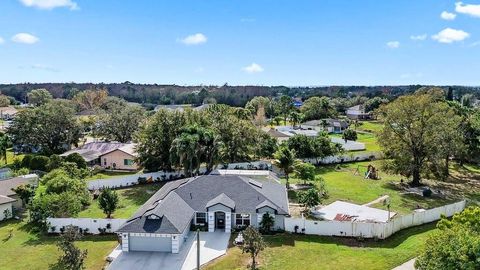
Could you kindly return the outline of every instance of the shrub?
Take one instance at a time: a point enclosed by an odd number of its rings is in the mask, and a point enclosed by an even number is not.
[[[432,190],[428,188],[427,188],[423,190],[422,193],[424,197],[431,197],[432,193]]]
[[[146,184],[147,182],[147,178],[145,177],[139,177],[138,179],[138,183],[141,184]]]
[[[76,163],[77,167],[81,169],[83,168],[83,169],[87,168],[87,164],[83,157],[79,154],[77,153],[73,153],[65,157],[65,161],[69,162],[73,162]]]

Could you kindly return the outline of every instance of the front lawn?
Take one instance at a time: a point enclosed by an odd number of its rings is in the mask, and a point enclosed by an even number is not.
[[[391,269],[403,263],[416,256],[422,248],[427,237],[435,231],[435,224],[428,224],[403,230],[385,240],[376,242],[372,240],[361,242],[347,238],[284,234],[264,237],[269,247],[260,253],[260,269],[278,270],[283,269],[300,269],[304,270],[315,269],[360,269],[377,270]],[[248,255],[242,253],[240,248],[232,247],[228,249],[227,254],[204,267],[205,270],[245,269],[250,262]]]
[[[480,188],[469,182],[452,179],[455,183],[451,183],[433,182],[425,181],[426,183],[450,190],[444,199],[440,198],[426,198],[422,196],[411,194],[402,194],[395,184],[400,182],[401,176],[389,174],[381,170],[381,161],[374,161],[372,162],[359,162],[340,165],[321,166],[317,168],[317,175],[324,179],[329,196],[322,204],[328,204],[337,200],[347,201],[359,204],[365,204],[374,200],[384,195],[389,195],[391,200],[391,210],[400,214],[406,214],[417,208],[423,208],[428,209],[459,201],[470,194],[479,193]],[[380,180],[363,179],[367,164],[372,164],[379,170]],[[295,201],[295,194],[290,191],[290,197],[291,201]],[[291,183],[300,182],[292,174]],[[375,207],[386,209],[385,206],[376,204]],[[360,169],[360,173],[354,174],[357,169]],[[452,170],[452,174],[457,172]]]
[[[32,232],[30,226],[24,222],[15,220],[6,221],[0,222],[0,248],[1,254],[0,265],[0,269],[5,270],[27,269],[36,270],[41,270],[48,269],[50,265],[55,263],[58,257],[61,253],[57,248],[55,244],[58,240],[58,236],[50,236],[42,235]],[[88,249],[88,254],[86,260],[86,269],[95,270],[102,269],[105,263],[105,258],[114,248],[118,244],[116,235],[110,235],[98,236],[88,235],[77,242],[77,246],[82,249]],[[9,239],[11,229],[12,235]]]
[[[112,218],[128,218],[133,215],[136,210],[141,206],[158,190],[163,186],[163,183],[151,183],[153,184],[138,185],[131,187],[115,190],[119,196],[119,206],[117,210],[113,213]],[[88,208],[84,210],[79,213],[78,217],[83,218],[106,218],[106,216],[100,208],[99,208],[97,200],[92,200],[91,204]]]

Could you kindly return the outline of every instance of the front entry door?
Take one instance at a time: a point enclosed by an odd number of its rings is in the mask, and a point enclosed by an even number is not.
[[[223,212],[216,212],[215,215],[215,219],[216,229],[225,229],[225,213]]]

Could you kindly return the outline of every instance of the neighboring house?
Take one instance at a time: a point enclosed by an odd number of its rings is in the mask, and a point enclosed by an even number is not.
[[[367,120],[372,118],[371,114],[367,112],[365,112],[365,109],[363,105],[357,105],[347,109],[346,114],[348,118],[355,120]]]
[[[330,133],[334,133],[339,134],[344,132],[349,126],[348,122],[346,120],[340,119],[325,119],[321,120],[313,120],[305,122],[301,124],[301,128],[309,130],[324,131],[326,131]]]
[[[286,134],[276,130],[277,129],[272,128],[268,130],[267,133],[268,134],[272,137],[276,139],[280,143],[289,139],[290,137],[290,136]]]
[[[304,135],[310,137],[317,137],[319,132],[316,130],[303,129],[303,125],[302,124],[302,128],[296,129],[292,127],[288,126],[280,126],[275,129],[272,129],[267,132],[272,137],[276,138],[279,143],[283,142],[296,135]],[[352,141],[349,140],[345,141],[344,139],[336,137],[329,137],[333,144],[334,143],[341,145],[344,150],[349,151],[356,151],[365,150],[366,148],[365,144],[360,142]]]
[[[65,157],[73,153],[77,153],[83,157],[87,164],[91,166],[98,165],[106,169],[121,170],[138,170],[138,166],[135,161],[137,154],[135,150],[135,143],[103,142],[90,142],[78,148],[66,152],[60,155],[61,156]]]
[[[0,117],[2,120],[9,121],[13,119],[18,112],[18,110],[13,107],[9,106],[7,107],[0,107]]]
[[[6,196],[0,195],[0,221],[11,218],[13,214],[13,204],[16,200]]]
[[[4,214],[5,209],[9,209],[10,213],[13,213],[14,210],[23,208],[22,202],[18,195],[12,190],[16,188],[21,185],[31,184],[36,186],[39,177],[35,174],[29,174],[31,175],[26,175],[12,178],[3,180],[0,180],[0,220],[3,220]]]
[[[289,214],[287,192],[285,188],[271,172],[263,177],[255,176],[255,180],[247,176],[235,175],[228,175],[218,171],[213,174],[168,182],[143,205],[117,232],[122,239],[122,251],[152,251],[178,253],[192,225],[204,226],[209,232],[220,231],[230,233],[233,228],[243,228],[250,225],[258,227],[264,214],[268,214],[274,217],[275,223],[273,227],[277,229],[284,229],[284,217]]]

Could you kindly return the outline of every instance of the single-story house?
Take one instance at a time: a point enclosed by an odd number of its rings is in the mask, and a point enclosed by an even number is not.
[[[335,134],[343,133],[349,126],[348,122],[346,120],[340,119],[325,119],[321,120],[313,120],[305,122],[301,124],[301,128],[309,130],[323,131],[327,131],[329,133],[337,133]]]
[[[6,106],[8,107],[0,107],[0,118],[3,120],[8,121],[13,119],[18,112],[18,110],[11,106]]]
[[[372,118],[372,117],[371,113],[365,111],[365,109],[364,105],[357,105],[347,109],[346,114],[348,118],[355,120],[367,120]]]
[[[21,185],[31,184],[36,186],[38,179],[38,175],[34,174],[27,175],[11,178],[10,179],[0,180],[0,220],[4,220],[4,212],[7,208],[12,214],[15,209],[20,209],[23,207],[22,202],[20,198],[12,189],[14,189]]]
[[[135,150],[135,143],[104,142],[91,142],[85,144],[82,146],[59,155],[65,157],[73,153],[77,153],[82,156],[87,163],[91,166],[98,165],[106,169],[121,170],[138,170],[138,166],[135,161],[137,157],[137,154]]]
[[[293,127],[287,126],[280,126],[275,129],[270,129],[267,133],[274,138],[276,138],[279,143],[283,142],[296,135],[304,135],[310,137],[316,137],[320,133],[316,130],[307,129],[301,128],[294,129]],[[349,151],[354,151],[365,150],[366,148],[365,144],[360,142],[352,141],[349,140],[345,141],[344,139],[336,137],[330,137],[330,139],[333,143],[341,145],[344,150]]]
[[[230,233],[233,228],[242,228],[250,225],[257,227],[265,213],[274,217],[274,229],[284,229],[284,217],[289,214],[287,192],[285,188],[272,173],[265,177],[258,176],[230,175],[219,172],[215,174],[207,175],[168,182],[145,203],[117,232],[121,239],[122,251],[152,251],[178,253],[192,225],[202,226],[210,232],[219,231]]]

